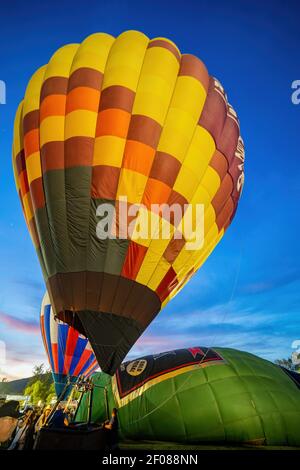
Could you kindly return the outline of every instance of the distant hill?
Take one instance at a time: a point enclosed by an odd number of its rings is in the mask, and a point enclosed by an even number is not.
[[[28,377],[30,378],[26,378],[12,381],[8,382],[0,382],[0,395],[11,394],[22,394],[27,384],[31,379],[33,377]]]
[[[0,395],[13,394],[22,394],[27,385],[33,378],[33,376],[31,377],[25,378],[8,382],[0,382]],[[49,374],[44,374],[40,377],[42,377],[46,378]]]

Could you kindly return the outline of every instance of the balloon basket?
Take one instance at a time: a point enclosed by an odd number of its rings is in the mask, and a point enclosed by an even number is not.
[[[106,446],[105,431],[99,426],[88,425],[79,423],[74,426],[63,428],[56,428],[46,427],[42,428],[38,434],[35,446],[35,450],[104,450]]]

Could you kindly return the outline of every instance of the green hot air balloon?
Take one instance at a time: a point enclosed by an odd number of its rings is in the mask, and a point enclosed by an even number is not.
[[[192,347],[139,358],[122,364],[113,377],[103,373],[98,373],[93,376],[94,383],[100,387],[95,386],[92,416],[94,421],[101,422],[109,416],[113,407],[117,407],[122,437],[126,439],[190,443],[219,442],[261,445],[279,445],[300,446],[300,374],[289,373],[273,363],[248,353],[232,349]],[[77,421],[86,420],[89,400],[87,395],[82,402],[76,417]]]

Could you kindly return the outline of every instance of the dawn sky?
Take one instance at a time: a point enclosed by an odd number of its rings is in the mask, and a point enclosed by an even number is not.
[[[91,33],[101,31],[116,35],[125,30],[138,29],[151,37],[164,36],[173,40],[183,52],[193,53],[204,61],[210,73],[221,81],[239,117],[246,150],[245,185],[236,217],[221,242],[202,268],[174,300],[163,311],[144,334],[130,353],[130,357],[187,346],[224,346],[242,349],[272,360],[291,355],[291,342],[300,338],[300,282],[299,217],[300,183],[299,142],[300,106],[292,103],[292,82],[300,78],[300,34],[299,21],[300,7],[297,1],[185,1],[108,1],[70,2],[66,1],[36,2],[11,1],[0,7],[0,78],[7,86],[6,105],[0,105],[1,170],[0,175],[0,340],[5,342],[7,351],[6,363],[0,363],[0,377],[18,378],[29,376],[34,365],[46,361],[39,329],[39,310],[45,287],[38,261],[27,230],[14,184],[11,162],[11,151],[14,114],[30,77],[37,68],[47,62],[56,49],[67,43],[80,42]]]

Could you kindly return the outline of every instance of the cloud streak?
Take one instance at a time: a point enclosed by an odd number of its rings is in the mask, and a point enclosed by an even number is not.
[[[40,327],[38,322],[25,320],[19,318],[5,313],[0,311],[0,322],[4,324],[10,328],[26,333],[31,334],[40,334]]]
[[[246,284],[240,288],[240,294],[249,295],[254,294],[258,294],[267,292],[284,287],[300,280],[300,270],[297,269],[272,278],[270,276],[268,279],[251,283]]]

